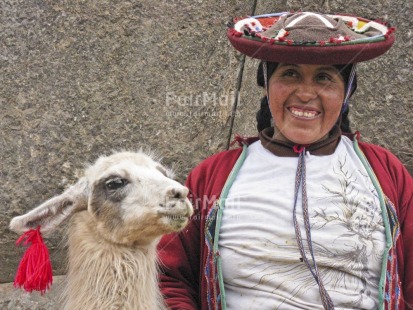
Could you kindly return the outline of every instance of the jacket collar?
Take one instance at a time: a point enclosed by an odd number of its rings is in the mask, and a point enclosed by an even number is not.
[[[274,127],[270,127],[263,130],[259,133],[259,138],[263,146],[272,153],[278,156],[283,157],[298,157],[298,153],[293,149],[297,145],[292,142],[288,142],[279,140],[272,138],[274,133]],[[323,140],[310,145],[306,147],[306,151],[309,151],[311,155],[316,155],[320,156],[325,155],[329,155],[333,154],[341,138],[341,131],[339,127],[335,126],[330,132],[328,137]]]

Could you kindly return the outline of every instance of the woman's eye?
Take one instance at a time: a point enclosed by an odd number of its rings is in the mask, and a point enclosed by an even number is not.
[[[296,72],[293,70],[285,70],[287,71],[283,72],[282,76],[287,77],[294,77],[298,76],[297,72]]]
[[[127,180],[119,177],[111,179],[109,179],[105,184],[107,188],[111,190],[115,190],[123,187],[128,183]]]
[[[317,77],[318,80],[321,81],[332,81],[333,79],[333,77],[328,74],[319,74]]]

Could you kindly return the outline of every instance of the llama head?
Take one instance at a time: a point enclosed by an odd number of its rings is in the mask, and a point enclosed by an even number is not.
[[[60,195],[52,198],[24,215],[13,218],[10,224],[11,230],[20,233],[40,226],[43,233],[51,233],[65,220],[77,212],[86,210],[90,213],[88,225],[101,237],[113,243],[120,244],[147,243],[164,234],[180,230],[184,228],[193,212],[192,207],[187,197],[188,189],[171,178],[171,172],[150,156],[143,153],[122,152],[106,157],[101,157],[91,166],[86,169],[83,177],[79,179],[77,183],[69,188]]]

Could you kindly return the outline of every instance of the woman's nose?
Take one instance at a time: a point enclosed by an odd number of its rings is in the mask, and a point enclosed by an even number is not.
[[[314,99],[318,96],[316,89],[312,83],[308,83],[302,82],[297,88],[296,92],[295,92],[297,96],[301,101],[305,103],[310,101]]]

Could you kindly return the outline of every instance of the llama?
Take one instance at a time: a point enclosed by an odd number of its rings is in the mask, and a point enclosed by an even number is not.
[[[68,271],[66,277],[66,284],[62,294],[63,309],[71,310],[120,309],[130,310],[141,309],[153,310],[166,308],[158,286],[156,245],[163,234],[180,231],[186,226],[193,209],[187,197],[188,189],[170,178],[171,172],[160,164],[155,158],[140,151],[136,153],[128,152],[120,152],[107,157],[100,157],[95,164],[85,170],[84,176],[60,195],[50,199],[24,215],[13,218],[10,224],[11,230],[21,233],[39,226],[46,237],[66,219],[70,218],[68,229]]]

